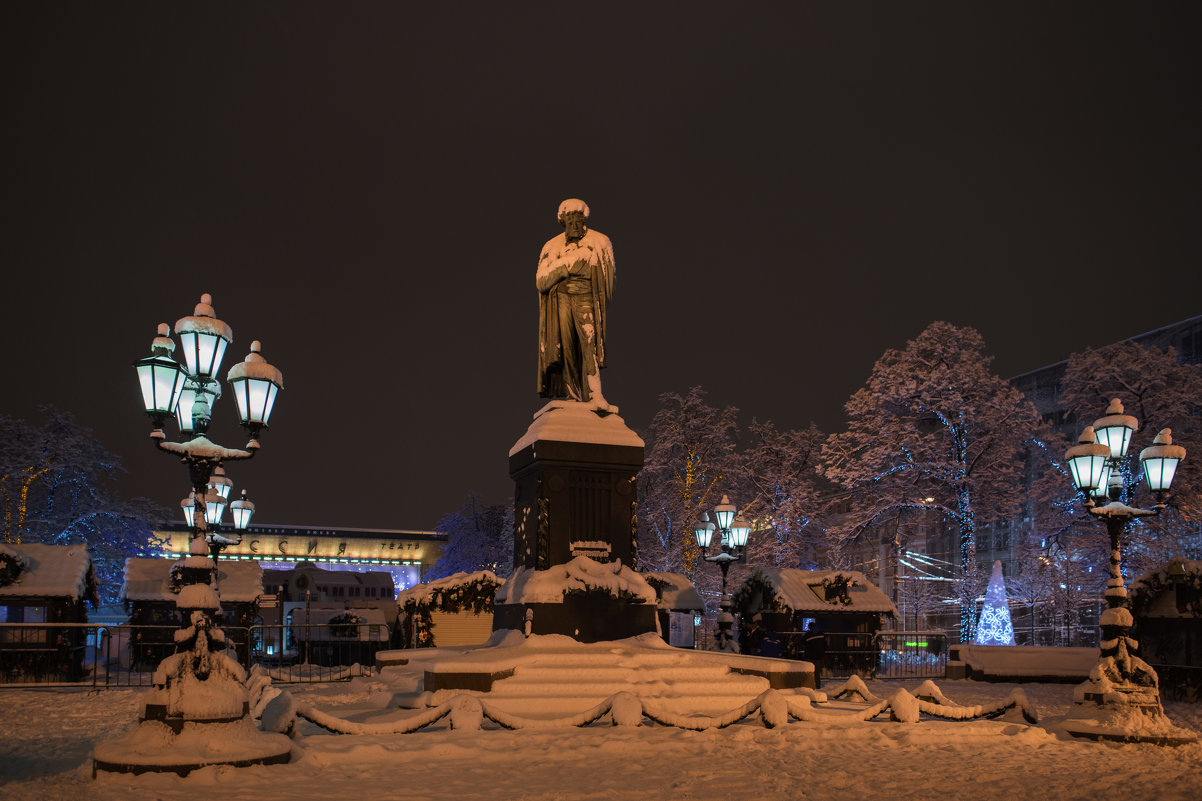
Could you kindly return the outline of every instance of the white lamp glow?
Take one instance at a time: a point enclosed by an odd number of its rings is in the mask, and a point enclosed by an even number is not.
[[[1079,490],[1090,492],[1099,487],[1111,449],[1105,445],[1097,444],[1093,427],[1087,426],[1082,433],[1079,444],[1067,449],[1065,456],[1074,484]]]
[[[729,529],[736,510],[734,505],[730,503],[728,496],[724,494],[720,503],[715,508],[715,513],[718,528],[725,533]]]
[[[735,548],[741,548],[745,546],[748,540],[751,529],[751,525],[741,513],[734,520],[731,525],[730,544]]]
[[[261,356],[261,343],[257,340],[251,343],[251,351],[244,361],[233,366],[229,371],[227,378],[238,405],[240,423],[254,431],[267,427],[278,392],[282,387],[282,373]]]
[[[188,371],[193,378],[204,380],[216,377],[228,346],[233,340],[232,330],[227,324],[215,317],[211,295],[204,293],[195,308],[193,315],[179,319],[175,325],[175,332],[179,337]]]
[[[158,325],[158,334],[152,342],[152,355],[134,363],[139,380],[145,411],[159,424],[176,411],[187,373],[170,355],[175,346],[169,335],[169,329],[166,323]]]
[[[700,516],[699,521],[695,524],[694,534],[699,547],[703,550],[707,549],[711,542],[715,526],[709,519],[708,513],[703,511]]]
[[[247,529],[255,510],[254,504],[247,499],[246,490],[242,490],[240,499],[233,501],[230,505],[234,526],[237,530],[242,531]]]
[[[1138,420],[1133,416],[1126,414],[1120,398],[1114,398],[1110,403],[1104,416],[1094,422],[1093,426],[1097,443],[1108,446],[1110,459],[1120,459],[1125,457],[1131,440],[1132,434],[1138,430]]]
[[[1172,443],[1171,429],[1167,428],[1160,431],[1156,437],[1153,445],[1144,449],[1139,455],[1149,489],[1158,493],[1168,491],[1172,483],[1178,463],[1185,458],[1186,452],[1184,448]]]

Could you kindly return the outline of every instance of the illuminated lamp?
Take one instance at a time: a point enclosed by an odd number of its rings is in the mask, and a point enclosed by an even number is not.
[[[224,499],[228,500],[232,487],[232,481],[225,474],[224,470],[221,466],[217,466],[213,470],[208,483],[209,489],[217,493]]]
[[[1097,442],[1108,447],[1109,451],[1109,458],[1116,460],[1124,458],[1127,452],[1133,433],[1138,430],[1138,419],[1125,413],[1123,404],[1119,398],[1114,398],[1110,403],[1104,416],[1094,422],[1093,427]]]
[[[239,499],[230,503],[230,507],[233,518],[234,527],[240,531],[245,531],[248,527],[255,510],[254,504],[247,499],[247,492],[243,490]]]
[[[205,496],[205,520],[208,525],[213,526],[218,526],[220,525],[227,502],[221,495],[214,491],[208,491]]]
[[[188,372],[195,379],[202,384],[216,378],[227,348],[233,339],[232,330],[226,323],[216,318],[210,294],[204,293],[195,308],[193,315],[181,318],[175,324],[175,332],[179,338]]]
[[[730,503],[728,496],[724,494],[720,503],[714,509],[718,528],[724,533],[728,530],[735,515],[735,506]]]
[[[1078,444],[1069,448],[1065,455],[1074,484],[1079,490],[1088,494],[1099,487],[1110,451],[1108,446],[1097,443],[1093,427],[1087,426],[1083,431]]]
[[[180,503],[186,524],[189,529],[195,528],[195,492],[193,491],[184,499]]]
[[[253,439],[261,429],[267,428],[277,394],[282,387],[282,373],[261,356],[261,343],[257,340],[251,343],[251,351],[244,361],[230,368],[227,379],[237,401],[240,423],[250,431]]]
[[[140,385],[145,411],[151,418],[156,428],[162,427],[162,422],[176,412],[186,377],[184,369],[170,356],[176,344],[170,339],[167,323],[158,325],[158,334],[152,341],[152,355],[134,362]]]
[[[709,519],[708,513],[702,511],[698,521],[695,525],[694,532],[698,547],[704,550],[709,547],[716,526]]]
[[[730,543],[733,548],[739,549],[745,547],[747,543],[751,529],[751,525],[742,514],[738,514],[732,523],[730,529]]]
[[[1186,452],[1184,448],[1172,443],[1171,429],[1165,428],[1158,433],[1154,440],[1154,444],[1142,450],[1140,457],[1147,483],[1150,489],[1158,495],[1168,491],[1173,480],[1178,463],[1185,458]]]

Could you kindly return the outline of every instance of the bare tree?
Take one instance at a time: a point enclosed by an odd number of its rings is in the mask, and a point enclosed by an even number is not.
[[[976,523],[1003,518],[1018,509],[1023,495],[1022,464],[1027,444],[1039,424],[1035,408],[1009,383],[990,372],[983,339],[975,330],[935,321],[903,350],[889,350],[877,361],[867,384],[847,401],[848,429],[827,439],[821,458],[821,473],[853,494],[852,510],[833,533],[840,538],[854,537],[900,509],[924,509],[954,523],[958,530],[960,579],[960,640],[970,642],[975,624],[975,592],[980,578],[976,560]]]

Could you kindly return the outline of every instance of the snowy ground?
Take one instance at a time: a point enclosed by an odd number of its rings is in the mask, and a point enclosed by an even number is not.
[[[144,690],[0,689],[0,796],[7,801],[42,800],[221,799],[469,799],[481,797],[583,801],[594,799],[1042,799],[1145,799],[1195,801],[1202,796],[1202,744],[1178,748],[1092,743],[1056,736],[1056,723],[1070,708],[1072,685],[1021,685],[1044,717],[1038,727],[1027,726],[1011,713],[1003,721],[958,723],[924,720],[916,724],[882,722],[830,725],[795,722],[770,731],[754,718],[720,731],[692,732],[646,724],[638,728],[613,727],[604,722],[582,729],[450,731],[446,724],[410,735],[335,736],[304,723],[289,765],[236,769],[204,769],[182,779],[172,775],[91,777],[90,753],[95,741],[119,734],[134,724]],[[296,697],[347,717],[377,715],[399,687],[386,671],[384,677],[293,688]],[[1000,700],[1016,685],[943,680],[938,686],[954,701],[969,705]],[[1175,704],[1167,708],[1176,723],[1202,732],[1202,705]],[[920,682],[868,682],[877,695],[916,687]]]

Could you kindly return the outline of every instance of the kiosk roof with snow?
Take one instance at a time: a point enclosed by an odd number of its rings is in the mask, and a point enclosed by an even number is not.
[[[765,568],[757,568],[752,578],[757,574],[773,589],[778,604],[791,611],[824,615],[868,612],[896,616],[897,610],[889,598],[860,572],[847,570],[808,571],[790,568]],[[842,583],[838,576],[846,576],[846,592],[831,596],[828,587]]]
[[[9,556],[21,566],[14,581],[0,585],[0,598],[64,598],[77,601],[82,599],[94,601],[94,578],[90,578],[92,570],[92,561],[86,545],[10,544],[0,544],[0,552]]]

